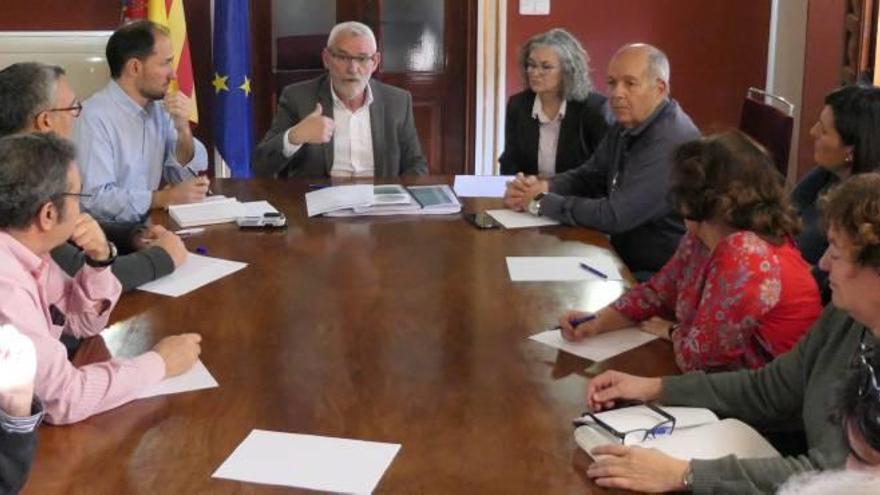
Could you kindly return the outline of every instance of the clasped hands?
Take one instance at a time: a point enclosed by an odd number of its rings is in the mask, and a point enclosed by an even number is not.
[[[503,201],[505,207],[515,211],[527,211],[528,204],[537,194],[549,192],[549,185],[548,181],[540,179],[536,176],[526,176],[519,172],[515,178],[507,183]]]

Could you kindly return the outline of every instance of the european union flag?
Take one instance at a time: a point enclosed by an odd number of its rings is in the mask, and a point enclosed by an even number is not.
[[[251,176],[250,169],[250,159],[253,146],[253,116],[250,71],[250,46],[248,0],[215,0],[213,48],[214,72],[214,131],[217,149],[224,160],[230,168],[232,177],[246,178]]]

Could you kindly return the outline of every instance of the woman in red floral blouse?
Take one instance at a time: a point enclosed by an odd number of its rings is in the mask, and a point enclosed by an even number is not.
[[[678,366],[684,371],[700,369],[709,371],[759,367],[791,348],[818,317],[821,311],[820,297],[809,267],[792,241],[798,229],[798,220],[787,199],[782,181],[765,149],[738,131],[729,131],[682,145],[675,153],[671,194],[686,222],[688,232],[674,255],[661,270],[645,283],[638,285],[597,313],[596,318],[573,328],[569,322],[587,315],[578,311],[567,311],[560,319],[563,337],[572,340],[641,323],[642,328],[672,341]]]

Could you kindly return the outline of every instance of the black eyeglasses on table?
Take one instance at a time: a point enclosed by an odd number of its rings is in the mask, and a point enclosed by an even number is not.
[[[575,427],[596,424],[619,440],[624,445],[634,445],[659,436],[671,435],[675,429],[676,419],[665,411],[649,402],[641,405],[643,405],[663,418],[651,428],[641,428],[622,432],[617,430],[607,423],[603,421],[594,414],[586,411],[582,416],[587,416],[591,419],[579,418],[573,421]]]

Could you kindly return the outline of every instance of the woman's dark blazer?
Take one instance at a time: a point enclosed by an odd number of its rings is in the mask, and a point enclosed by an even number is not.
[[[603,138],[612,120],[606,105],[606,97],[592,91],[585,101],[568,100],[566,112],[561,124],[556,157],[556,173],[562,173],[583,163],[591,156]],[[505,136],[505,148],[499,160],[502,175],[513,175],[519,172],[533,175],[538,173],[539,122],[531,115],[536,94],[530,90],[525,90],[510,97],[506,109]]]

